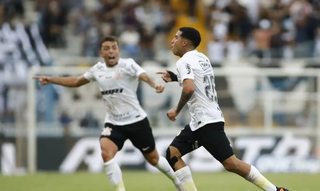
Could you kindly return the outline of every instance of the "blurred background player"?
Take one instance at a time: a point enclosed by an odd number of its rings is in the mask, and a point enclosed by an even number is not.
[[[191,122],[177,135],[168,148],[166,157],[176,174],[187,191],[193,191],[197,190],[193,182],[190,170],[181,157],[202,146],[215,158],[222,164],[227,171],[236,173],[265,191],[289,191],[286,189],[277,187],[270,182],[253,166],[243,162],[235,157],[233,150],[227,137],[224,131],[224,126],[225,122],[224,117],[218,103],[217,93],[215,89],[214,74],[208,57],[196,50],[201,41],[201,37],[199,31],[190,27],[182,27],[177,32],[172,41],[172,50],[173,54],[180,57],[176,64],[178,76],[169,71],[157,73],[162,74],[162,78],[166,82],[178,81],[182,89],[181,97],[177,106],[167,112],[167,116],[171,121],[175,121],[179,113],[187,103],[191,117]]]
[[[147,75],[145,71],[131,58],[127,59],[120,58],[120,52],[117,40],[113,37],[105,37],[101,44],[100,56],[104,59],[105,62],[99,62],[83,75],[78,77],[58,77],[36,76],[33,78],[39,80],[42,86],[52,83],[68,87],[79,87],[93,81],[97,81],[105,104],[108,109],[105,120],[104,128],[101,134],[100,141],[101,149],[106,173],[112,183],[117,191],[125,191],[125,187],[122,178],[121,170],[114,158],[117,152],[121,150],[125,141],[129,139],[135,147],[141,151],[147,161],[169,177],[175,184],[177,190],[182,191],[183,189],[170,166],[165,158],[159,155],[155,147],[155,142],[149,122],[147,118],[147,115],[141,107],[137,98],[136,92],[139,80],[146,82],[159,93],[163,92],[164,88],[163,84],[157,84],[153,78]]]

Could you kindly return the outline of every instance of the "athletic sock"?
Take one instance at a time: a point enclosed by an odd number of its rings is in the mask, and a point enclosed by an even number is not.
[[[277,189],[275,185],[274,185],[261,174],[255,167],[251,165],[251,169],[250,172],[245,179],[254,184],[258,187],[265,191],[277,191]]]
[[[111,160],[105,163],[104,162],[105,171],[111,183],[115,188],[116,191],[125,191],[125,187],[122,178],[122,173],[120,168],[116,161],[113,159],[111,159]]]

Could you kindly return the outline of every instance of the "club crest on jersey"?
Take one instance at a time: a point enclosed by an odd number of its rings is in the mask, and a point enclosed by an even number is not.
[[[208,61],[206,61],[200,60],[199,63],[201,67],[204,71],[210,68],[210,65]]]
[[[123,73],[124,72],[123,69],[117,69],[115,72],[114,76],[112,77],[117,80],[118,80],[122,79]]]

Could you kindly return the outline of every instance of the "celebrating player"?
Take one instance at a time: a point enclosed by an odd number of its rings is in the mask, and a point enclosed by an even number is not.
[[[189,110],[191,117],[191,121],[175,138],[170,145],[167,151],[166,157],[171,166],[180,180],[186,191],[193,191],[197,190],[194,184],[190,170],[181,157],[202,146],[215,158],[223,165],[226,170],[237,174],[243,177],[265,191],[289,191],[284,188],[277,187],[266,179],[254,166],[245,163],[235,157],[233,150],[227,137],[224,131],[224,118],[222,112],[219,107],[217,99],[217,94],[215,88],[214,73],[208,58],[203,54],[195,50],[200,43],[201,39],[200,33],[196,29],[188,27],[182,27],[177,32],[173,40],[171,41],[173,54],[180,57],[176,64],[177,70],[177,75],[170,71],[156,73],[162,74],[162,79],[166,82],[178,81],[182,88],[182,92],[180,100],[176,108],[171,109],[166,113],[169,119],[174,121],[183,107],[188,104]]]
[[[129,139],[135,147],[141,151],[147,161],[169,177],[174,183],[177,189],[181,191],[183,190],[179,180],[165,158],[159,155],[155,147],[155,141],[145,112],[141,107],[137,98],[136,92],[138,85],[138,81],[141,80],[147,83],[159,93],[163,92],[164,88],[164,84],[157,84],[153,78],[147,75],[145,71],[132,59],[127,59],[119,58],[120,52],[117,40],[113,37],[105,37],[101,44],[100,56],[104,59],[105,62],[99,62],[90,68],[84,75],[77,77],[58,77],[36,76],[33,78],[39,80],[42,86],[52,83],[68,87],[78,87],[86,84],[92,81],[97,81],[104,101],[108,109],[106,115],[104,128],[101,134],[100,141],[102,156],[106,173],[110,181],[117,191],[125,191],[125,187],[122,178],[122,173],[120,168],[114,158],[117,152],[121,150],[125,141]]]

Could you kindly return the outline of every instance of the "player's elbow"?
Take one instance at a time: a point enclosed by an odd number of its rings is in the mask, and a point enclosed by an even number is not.
[[[183,88],[183,92],[190,94],[193,94],[194,92],[194,85],[193,87],[191,86],[187,87],[189,86]]]
[[[80,80],[78,79],[76,79],[73,84],[72,87],[80,87],[82,84]]]
[[[75,78],[74,79],[72,85],[73,83],[73,87],[79,87],[89,82],[87,79],[82,76],[81,77]]]
[[[76,88],[82,86],[79,84],[75,84],[71,87],[75,87]]]
[[[151,78],[145,73],[143,73],[139,75],[139,79],[145,82],[147,82],[151,81]]]

